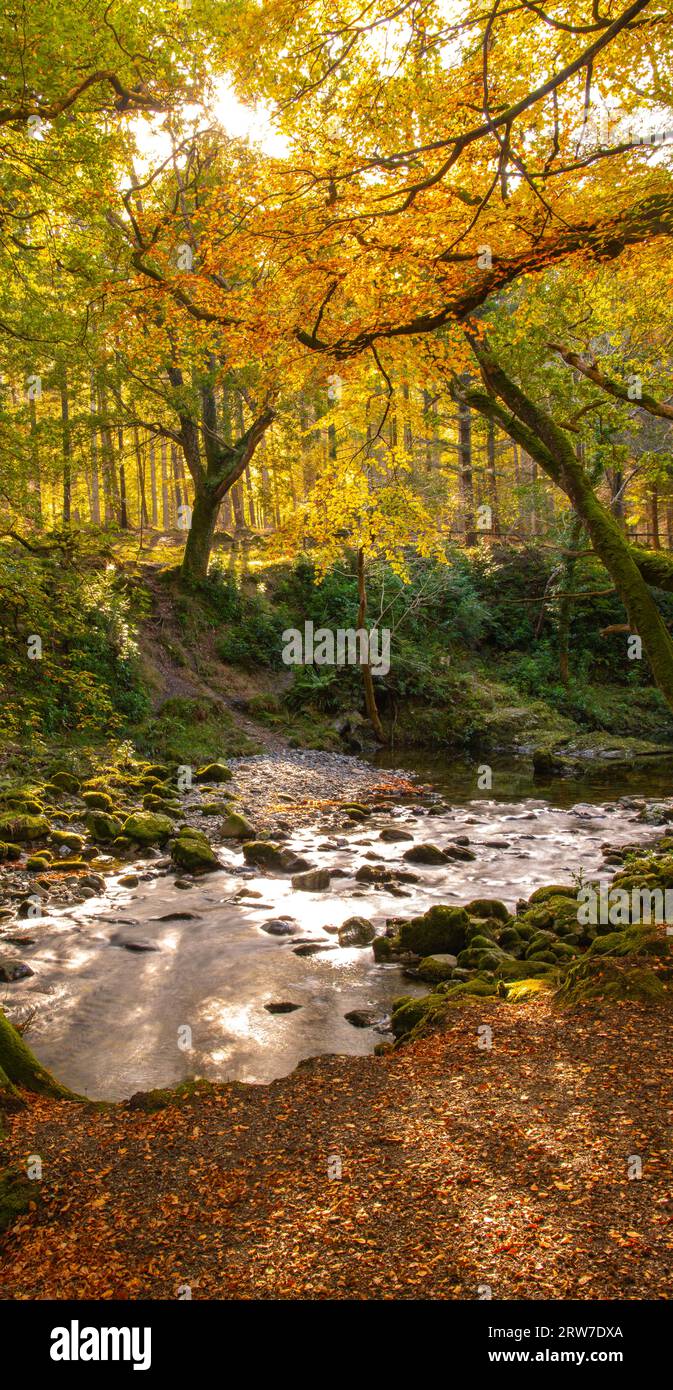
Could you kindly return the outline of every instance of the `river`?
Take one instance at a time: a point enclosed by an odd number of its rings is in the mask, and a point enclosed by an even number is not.
[[[377,966],[369,949],[341,949],[327,928],[357,913],[382,928],[388,916],[411,916],[436,902],[463,903],[476,896],[501,897],[511,906],[544,883],[566,881],[581,869],[592,876],[604,866],[602,847],[649,840],[662,832],[637,820],[635,807],[618,801],[625,792],[653,799],[669,792],[668,773],[654,768],[625,782],[607,767],[599,780],[533,780],[528,767],[492,762],[493,787],[479,790],[477,764],[452,760],[426,762],[398,756],[378,759],[378,766],[406,767],[439,792],[445,807],[437,815],[410,799],[349,828],[327,834],[323,825],[299,826],[286,844],[321,867],[342,872],[323,893],[295,892],[288,879],[242,868],[242,853],[229,842],[221,847],[222,871],[200,878],[187,890],[175,888],[173,872],[138,861],[139,886],[124,888],[114,876],[105,895],[43,917],[36,926],[34,943],[20,953],[36,974],[4,992],[37,1006],[27,1039],[42,1062],[73,1089],[97,1099],[119,1099],[139,1090],[172,1085],[192,1075],[264,1084],[291,1071],[303,1058],[322,1053],[366,1053],[387,1035],[371,1027],[354,1027],[344,1016],[353,1009],[367,1009],[384,1018],[397,994],[420,992],[397,965]],[[438,845],[466,836],[477,859],[431,867],[411,865],[420,878],[402,897],[357,883],[353,874],[367,862],[399,864],[410,842],[388,843],[377,838],[390,825]],[[267,935],[261,924],[283,916],[294,918],[294,936]],[[322,944],[316,955],[296,955],[295,947],[309,941]],[[292,1012],[270,1013],[265,1004],[298,1004]]]

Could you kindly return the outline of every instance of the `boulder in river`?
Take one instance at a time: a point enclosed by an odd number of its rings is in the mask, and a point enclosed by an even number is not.
[[[243,843],[243,854],[246,863],[277,872],[287,872],[295,857],[291,852],[272,841],[254,840]]]
[[[371,944],[376,934],[373,925],[365,918],[358,916],[354,916],[347,919],[339,929],[338,934],[339,945],[343,947],[364,947]]]
[[[394,870],[388,867],[376,865],[363,865],[356,871],[355,878],[358,882],[374,884],[384,884],[392,882],[395,876]]]
[[[276,1002],[271,1002],[264,1005],[265,1010],[272,1014],[285,1014],[293,1012],[301,1008],[301,1005],[287,1001],[280,1001]]]
[[[180,868],[192,871],[211,871],[221,868],[220,863],[205,834],[190,827],[183,827],[173,843],[171,850],[172,859]]]
[[[278,918],[274,918],[267,921],[261,925],[261,930],[268,934],[279,937],[294,935],[298,929],[297,925],[290,921]]]
[[[380,833],[379,839],[389,843],[394,843],[406,841],[413,841],[413,836],[410,832],[394,827],[386,827]]]
[[[16,958],[8,956],[2,956],[0,959],[0,982],[7,983],[12,983],[17,981],[34,975],[35,973],[26,963]]]
[[[465,862],[474,861],[477,857],[474,851],[457,842],[451,842],[446,845],[444,851],[445,857],[451,860]]]
[[[431,865],[439,865],[447,863],[447,854],[437,846],[431,843],[423,842],[414,846],[404,853],[403,857],[407,862]]]
[[[295,875],[291,879],[292,886],[295,890],[312,892],[317,891],[323,891],[329,888],[330,884],[330,872],[326,869],[317,869]]]
[[[436,905],[423,915],[400,924],[396,940],[400,949],[411,951],[424,958],[431,955],[448,953],[457,955],[466,947],[466,936],[469,920],[467,912],[462,908],[440,905]]]
[[[359,1028],[369,1028],[381,1021],[381,1015],[372,1010],[360,1009],[355,1009],[348,1012],[344,1015],[345,1019],[353,1026]]]

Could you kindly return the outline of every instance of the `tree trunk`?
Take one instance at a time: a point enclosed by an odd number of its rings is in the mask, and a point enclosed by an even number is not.
[[[188,584],[195,584],[204,581],[207,577],[209,561],[220,505],[212,496],[211,492],[202,490],[196,494],[192,511],[191,524],[188,534],[181,570],[182,579]]]
[[[95,420],[96,414],[96,397],[95,374],[92,370],[90,377],[90,413],[92,418],[90,446],[91,488],[90,501],[91,519],[94,526],[99,527],[101,522],[100,503],[100,484],[98,468],[98,457],[96,424]]]
[[[38,526],[42,527],[43,521],[40,455],[39,451],[37,411],[34,395],[30,396],[30,430],[33,482],[35,501],[35,518]]]
[[[123,429],[120,425],[118,428],[118,439],[119,459],[118,463],[119,471],[120,522],[121,529],[129,529],[129,524],[127,494],[126,476],[124,456],[124,438]]]
[[[461,401],[458,406],[459,422],[460,487],[463,513],[463,521],[466,545],[473,547],[476,543],[473,476],[472,465],[472,441],[471,414],[469,405]]]
[[[494,420],[488,419],[487,424],[487,474],[489,503],[491,511],[491,530],[494,535],[498,535],[500,530],[498,500],[496,462],[496,436]]]
[[[72,459],[72,447],[70,425],[67,373],[64,366],[61,377],[60,388],[63,459],[63,523],[69,526],[71,519]]]
[[[612,579],[628,615],[631,631],[640,636],[655,680],[669,705],[673,710],[673,642],[655,601],[640,571],[638,557],[620,530],[616,520],[595,494],[590,478],[562,429],[510,379],[486,346],[471,340],[475,354],[480,362],[485,382],[492,395],[470,390],[470,403],[486,415],[492,415],[519,445],[535,458],[542,468],[567,495],[577,514],[583,521],[595,551]],[[495,397],[506,403],[506,410]]]
[[[386,737],[377,708],[375,688],[370,663],[361,663],[366,710],[376,737],[382,743],[386,743]],[[359,629],[364,629],[367,609],[365,559],[364,550],[360,546],[357,557],[357,570],[359,605],[357,625]]]

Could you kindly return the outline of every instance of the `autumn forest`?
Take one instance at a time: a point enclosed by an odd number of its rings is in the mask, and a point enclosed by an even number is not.
[[[359,1300],[658,1301],[672,1297],[668,1036],[673,975],[673,349],[673,23],[667,5],[645,0],[7,0],[0,32],[0,1297],[13,1300]],[[50,1359],[77,1359],[72,1332]]]

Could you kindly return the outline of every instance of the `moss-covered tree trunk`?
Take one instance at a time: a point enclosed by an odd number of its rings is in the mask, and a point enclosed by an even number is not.
[[[204,580],[207,576],[209,563],[219,511],[220,503],[214,499],[208,489],[196,494],[181,569],[182,579],[188,584],[193,584]]]
[[[15,1099],[21,1090],[26,1090],[42,1095],[63,1099],[80,1099],[77,1095],[58,1082],[39,1062],[18,1032],[0,1009],[0,1102],[5,1098]]]
[[[527,396],[502,368],[483,339],[471,334],[470,341],[481,366],[487,392],[468,390],[467,395],[472,406],[488,417],[497,419],[507,433],[529,453],[568,497],[587,530],[595,552],[607,570],[626,609],[632,631],[640,636],[656,683],[673,710],[673,642],[643,573],[643,560],[626,539],[614,517],[596,495],[592,482],[568,437],[549,415]]]

